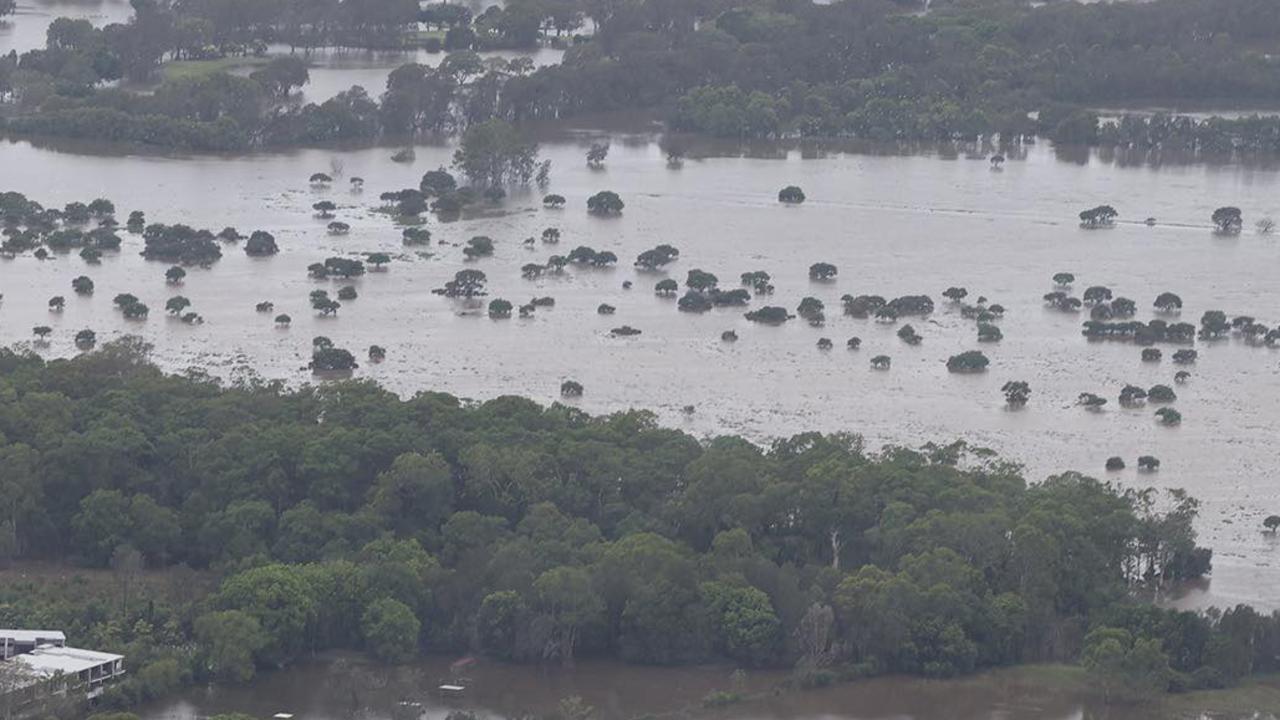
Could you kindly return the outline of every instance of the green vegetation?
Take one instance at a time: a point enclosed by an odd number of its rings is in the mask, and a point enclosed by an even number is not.
[[[968,453],[962,444],[868,453],[856,436],[805,434],[762,448],[729,436],[702,443],[637,411],[598,418],[517,398],[474,404],[431,392],[403,400],[367,381],[289,390],[277,385],[220,386],[198,376],[167,376],[148,364],[141,341],[127,338],[71,360],[50,361],[11,351],[0,352],[0,456],[12,557],[73,562],[132,578],[143,567],[170,573],[216,571],[223,579],[180,598],[155,598],[148,590],[61,594],[56,602],[0,584],[0,606],[13,624],[66,626],[76,640],[127,651],[138,664],[116,700],[151,696],[147,686],[204,677],[236,682],[326,647],[362,648],[389,662],[403,662],[421,651],[462,652],[478,637],[482,652],[519,661],[605,654],[638,663],[681,664],[723,657],[745,666],[783,666],[824,661],[884,672],[945,676],[997,665],[1076,658],[1076,646],[1100,673],[1143,673],[1152,689],[1214,687],[1275,668],[1275,620],[1241,607],[1209,616],[1162,610],[1127,600],[1130,589],[1203,575],[1210,555],[1194,543],[1195,501],[1180,493],[1123,490],[1071,473],[1029,487],[1012,466]],[[314,341],[316,368],[353,364],[351,355],[321,336]],[[583,386],[567,379],[561,392],[577,397]]]
[[[197,60],[169,61],[160,66],[159,73],[162,82],[168,82],[190,80],[202,80],[218,73],[227,73],[249,67],[258,67],[266,65],[269,61],[265,58],[257,57],[228,56],[220,58]]]
[[[1199,120],[1182,117],[1128,117],[1104,126],[1088,107],[1135,100],[1267,102],[1280,92],[1266,49],[1280,32],[1271,0],[1158,0],[1149,3],[1039,4],[996,0],[934,4],[923,14],[915,2],[798,3],[636,0],[634,11],[620,11],[616,2],[517,0],[474,16],[467,9],[435,4],[419,10],[399,0],[369,0],[361,14],[328,5],[301,19],[286,3],[265,3],[258,13],[239,13],[233,0],[175,4],[145,3],[129,23],[96,30],[87,21],[58,20],[51,29],[48,48],[0,60],[0,94],[12,92],[18,112],[6,125],[11,132],[95,138],[210,150],[370,139],[385,135],[463,132],[496,121],[519,123],[604,111],[666,107],[671,129],[735,138],[850,137],[882,141],[953,141],[998,136],[1008,144],[1035,133],[1059,142],[1198,153],[1273,152],[1280,148],[1280,117]],[[352,89],[322,103],[297,106],[284,100],[307,76],[295,59],[258,57],[267,42],[377,48],[419,43],[449,51],[437,69],[413,63],[394,70],[385,88]],[[534,69],[527,59],[481,61],[478,50],[534,47],[548,35],[576,31],[589,19],[596,29],[555,66]],[[147,80],[167,61],[155,95],[140,95],[106,85],[120,78]],[[412,24],[421,18],[446,34],[421,40]],[[260,66],[247,78],[224,72],[246,64]],[[592,150],[592,165],[604,163],[604,145]]]

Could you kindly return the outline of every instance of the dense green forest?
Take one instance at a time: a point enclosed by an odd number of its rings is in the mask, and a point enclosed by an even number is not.
[[[48,592],[20,583],[0,584],[0,625],[65,627],[74,642],[127,652],[133,671],[112,701],[121,703],[159,695],[194,677],[237,682],[324,648],[360,648],[387,662],[404,662],[423,652],[479,654],[521,662],[561,662],[600,654],[647,665],[723,660],[744,667],[794,667],[802,685],[892,671],[944,677],[984,667],[1042,660],[1081,661],[1135,694],[1224,685],[1252,673],[1279,669],[1280,616],[1264,617],[1245,607],[1201,615],[1162,610],[1130,599],[1134,591],[1206,574],[1211,554],[1195,544],[1196,501],[1182,494],[1124,489],[1071,473],[1028,485],[1015,466],[961,444],[868,451],[856,435],[803,434],[761,447],[737,436],[700,441],[638,410],[595,418],[572,408],[505,396],[481,404],[427,391],[404,400],[370,382],[348,381],[294,389],[255,380],[227,386],[197,371],[168,376],[147,362],[147,346],[129,337],[69,360],[46,360],[18,350],[0,351],[0,561],[109,568],[118,591]],[[150,593],[140,578],[176,578],[178,593]]]
[[[396,0],[174,0],[136,0],[133,21],[96,30],[85,21],[57,20],[50,29],[47,48],[0,60],[0,99],[8,99],[8,130],[211,150],[453,133],[495,117],[520,124],[606,111],[657,111],[672,129],[733,138],[852,137],[883,141],[954,141],[999,135],[1003,143],[1038,134],[1058,141],[1219,153],[1280,150],[1280,120],[1273,117],[1235,121],[1129,117],[1119,130],[1101,124],[1090,106],[1140,101],[1268,103],[1280,94],[1280,19],[1271,0],[1160,0],[1148,3],[1052,3],[1042,6],[1016,0],[937,1],[923,14],[918,3],[854,0],[818,5],[806,0],[516,0],[474,16],[457,5],[417,5]],[[412,63],[393,71],[384,88],[355,88],[318,104],[290,101],[289,91],[306,83],[305,49],[322,45],[374,47],[423,44],[450,52],[437,69]],[[222,73],[172,80],[149,96],[108,85],[119,78],[149,79],[163,60],[263,53],[269,43],[285,44],[302,54],[279,57],[248,78]],[[548,42],[569,45],[562,64],[536,69],[526,60],[481,59],[479,50],[531,47]]]

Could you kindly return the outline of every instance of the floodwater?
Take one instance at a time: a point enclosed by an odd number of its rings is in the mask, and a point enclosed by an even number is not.
[[[379,96],[385,88],[387,78],[391,71],[405,64],[416,63],[431,67],[438,66],[446,54],[442,52],[431,53],[424,50],[398,51],[376,51],[339,48],[319,48],[309,52],[297,51],[297,55],[306,59],[309,65],[309,82],[297,94],[297,101],[321,103],[354,86],[361,86],[373,97]],[[500,50],[479,53],[484,58],[501,58],[508,61],[520,57],[529,57],[536,67],[560,64],[565,50],[546,46],[529,51]],[[270,55],[286,55],[290,53],[288,46],[272,46],[267,50]],[[255,67],[245,67],[233,71],[247,76]]]
[[[323,334],[360,355],[373,343],[389,348],[386,361],[356,371],[404,394],[430,388],[479,399],[514,393],[555,402],[561,381],[572,377],[587,388],[578,405],[596,414],[638,407],[702,436],[733,432],[761,440],[811,430],[861,432],[872,446],[965,440],[1024,464],[1031,480],[1071,469],[1101,475],[1104,458],[1120,454],[1131,469],[1106,476],[1124,484],[1185,488],[1202,500],[1201,539],[1216,550],[1214,577],[1167,600],[1186,607],[1247,603],[1280,608],[1277,537],[1261,532],[1261,518],[1280,511],[1280,486],[1272,479],[1280,419],[1280,353],[1233,340],[1201,345],[1192,382],[1177,388],[1184,424],[1174,429],[1157,426],[1150,408],[1119,408],[1114,398],[1123,384],[1172,383],[1171,363],[1143,363],[1131,344],[1088,342],[1078,334],[1081,317],[1044,310],[1040,301],[1056,271],[1076,273],[1076,294],[1097,283],[1138,301],[1145,320],[1155,294],[1170,289],[1185,299],[1184,320],[1214,308],[1279,324],[1276,236],[1215,237],[1206,220],[1217,205],[1239,205],[1248,220],[1280,215],[1280,173],[1273,167],[1202,164],[1143,165],[1087,152],[1057,154],[1043,144],[1013,155],[1002,172],[957,154],[842,154],[769,148],[749,156],[709,157],[669,169],[653,135],[616,135],[605,170],[588,170],[582,154],[599,133],[579,133],[543,142],[543,155],[553,161],[551,191],[570,199],[564,210],[542,210],[539,191],[517,192],[503,205],[453,223],[426,223],[443,245],[404,249],[396,222],[376,209],[380,192],[417,185],[422,172],[449,164],[453,148],[421,146],[414,164],[392,163],[389,149],[309,150],[230,157],[120,154],[101,147],[39,145],[0,140],[0,190],[18,190],[49,206],[104,196],[116,202],[120,218],[139,208],[151,221],[271,231],[284,250],[275,258],[251,259],[231,245],[213,268],[192,270],[181,289],[164,284],[164,265],[140,259],[141,238],[128,234],[123,250],[90,267],[72,254],[41,263],[29,255],[0,262],[0,343],[26,343],[35,324],[56,328],[44,355],[70,356],[75,331],[92,327],[102,339],[136,333],[154,344],[157,361],[174,370],[197,366],[226,377],[248,372],[305,383],[311,337]],[[729,288],[741,272],[763,269],[773,274],[778,294],[752,303],[794,306],[807,294],[823,299],[829,312],[825,328],[752,326],[736,308],[688,316],[649,290],[664,275],[681,279],[693,267],[715,272]],[[307,307],[309,290],[342,284],[310,280],[304,268],[329,256],[373,251],[395,254],[391,268],[352,281],[361,294],[334,318],[316,318]],[[947,356],[976,347],[974,326],[939,297],[952,284],[1007,306],[1003,343],[982,347],[993,361],[985,374],[957,377],[942,367]],[[838,298],[844,294],[931,294],[940,308],[931,318],[911,322],[925,339],[915,348],[899,342],[894,327],[841,316]],[[430,294],[463,266],[487,272],[491,296],[518,302],[550,294],[558,303],[528,319],[489,321],[480,309]],[[116,21],[129,11],[124,0],[66,3],[26,1],[0,41],[44,35],[38,24],[60,13]],[[620,266],[523,281],[519,268],[582,244],[617,253]],[[636,254],[663,242],[683,252],[664,274],[639,273],[629,266]],[[1082,231],[1075,213],[1102,202],[1118,206],[1124,221],[1110,231]],[[628,204],[622,218],[600,219],[585,214],[585,199],[600,189],[616,189]],[[110,303],[120,291],[135,293],[154,310],[147,322],[124,321]],[[331,237],[309,208],[319,199],[333,199],[351,234]],[[1018,412],[1005,409],[999,387],[1015,378],[1032,384],[1033,402]],[[207,322],[191,327],[163,314],[164,301],[181,292]],[[464,263],[460,245],[474,235],[490,235],[498,245],[495,257]],[[353,72],[386,72],[365,54],[322,52],[335,67],[355,57]],[[810,283],[806,267],[819,261],[835,263],[841,274],[833,283]],[[801,184],[810,200],[797,208],[776,203],[778,188]],[[1081,391],[1112,398],[1104,412],[1087,412],[1072,404]],[[69,280],[83,273],[98,283],[92,299],[71,294]],[[521,244],[549,226],[564,232],[559,246]],[[1143,453],[1162,459],[1160,472],[1138,474],[1132,467]],[[306,177],[319,170],[340,176],[332,188],[311,188]],[[867,359],[882,352],[894,357],[891,371],[871,372]],[[55,294],[69,298],[65,313],[49,314],[45,302]],[[609,329],[626,324],[644,331],[634,338],[612,338]],[[294,316],[292,329],[277,329],[270,319],[280,311]],[[348,190],[351,176],[367,178],[363,194]],[[846,351],[845,338],[863,337],[862,351]],[[275,314],[254,313],[261,300],[275,302]],[[734,345],[719,340],[730,328],[742,338]],[[819,337],[832,338],[835,350],[815,349]],[[616,306],[616,316],[597,315],[601,303]]]
[[[139,709],[141,720],[196,720],[220,713],[240,712],[259,718],[287,712],[302,720],[443,720],[451,711],[466,710],[485,720],[527,717],[554,712],[561,701],[576,695],[595,710],[596,720],[627,720],[644,717],[698,717],[721,720],[1169,720],[1159,709],[1140,705],[1112,705],[1014,673],[999,672],[959,680],[937,681],[898,677],[879,678],[812,690],[781,690],[786,674],[774,671],[754,671],[735,678],[728,667],[667,668],[632,666],[597,660],[582,661],[574,668],[514,666],[482,661],[460,678],[450,673],[447,660],[433,659],[399,669],[379,666],[352,655],[338,655],[266,675],[249,686],[196,688]],[[750,700],[720,708],[703,707],[703,699],[716,692],[738,691]],[[434,689],[445,683],[465,686],[465,692],[446,695]],[[1252,720],[1274,720],[1275,716],[1263,713]]]
[[[429,53],[424,50],[380,51],[328,47],[295,52],[309,62],[310,81],[296,96],[296,101],[321,103],[354,86],[361,86],[372,96],[378,97],[385,88],[387,76],[394,68],[413,62],[434,67],[444,59],[445,52]],[[128,0],[19,0],[17,13],[0,20],[0,56],[15,50],[20,53],[45,46],[46,29],[51,21],[59,17],[89,20],[99,27],[112,23],[127,22],[133,13]],[[530,51],[492,51],[480,53],[482,57],[509,60],[519,57],[529,57],[536,67],[558,64],[565,53],[563,49],[544,46]],[[267,49],[270,56],[288,55],[293,51],[286,45],[272,45]],[[250,59],[244,66],[231,68],[233,73],[247,75],[257,67]],[[487,2],[486,6],[501,3]]]
[[[191,269],[181,289],[164,284],[165,265],[140,258],[141,237],[126,234],[123,250],[90,267],[73,254],[42,262],[28,255],[0,262],[0,343],[28,342],[33,325],[56,328],[45,355],[70,356],[76,330],[93,327],[102,339],[136,333],[155,345],[155,358],[168,368],[204,367],[223,377],[253,369],[267,377],[306,383],[311,337],[324,334],[361,357],[372,343],[388,347],[387,360],[356,371],[404,394],[430,388],[479,399],[517,393],[552,403],[563,379],[577,379],[587,391],[575,404],[595,414],[640,407],[696,434],[739,433],[761,440],[807,430],[862,432],[871,446],[964,440],[1024,464],[1031,480],[1071,469],[1101,475],[1107,456],[1122,455],[1131,469],[1106,476],[1127,484],[1185,488],[1202,500],[1201,539],[1216,550],[1213,580],[1177,600],[1186,607],[1245,602],[1280,608],[1280,571],[1275,537],[1262,532],[1261,518],[1280,510],[1280,491],[1274,478],[1280,387],[1280,353],[1234,340],[1198,345],[1201,357],[1190,383],[1176,387],[1183,425],[1162,428],[1149,408],[1120,408],[1114,398],[1123,384],[1171,384],[1175,365],[1143,362],[1132,344],[1088,342],[1078,333],[1082,316],[1046,310],[1040,301],[1056,271],[1076,273],[1076,293],[1095,283],[1137,300],[1144,320],[1157,293],[1169,289],[1183,296],[1188,321],[1214,307],[1276,325],[1280,251],[1274,236],[1215,237],[1206,220],[1217,205],[1238,204],[1249,219],[1280,214],[1280,173],[1237,166],[1125,166],[1101,161],[1065,162],[1040,145],[993,173],[985,162],[930,154],[694,159],[674,171],[650,137],[615,137],[605,170],[589,170],[582,156],[593,135],[543,143],[543,155],[553,161],[551,191],[569,198],[565,210],[542,210],[539,192],[517,192],[500,208],[452,223],[427,222],[440,246],[404,248],[394,219],[376,210],[380,192],[416,185],[423,172],[449,163],[451,148],[419,146],[415,164],[392,163],[389,148],[301,151],[233,157],[168,157],[71,152],[0,140],[0,184],[52,206],[106,195],[122,216],[140,208],[150,221],[271,231],[283,250],[276,258],[253,259],[232,245],[211,269]],[[691,316],[650,291],[660,277],[683,278],[692,267],[714,272],[731,288],[745,271],[764,269],[773,274],[776,295],[752,303],[795,306],[808,294],[827,304],[827,326],[755,326],[729,307]],[[317,318],[308,308],[308,292],[344,283],[308,279],[305,267],[329,256],[385,251],[396,257],[388,269],[353,280],[360,294],[333,318]],[[974,326],[939,296],[951,284],[1005,305],[1004,342],[982,346],[993,365],[980,375],[949,375],[943,364],[950,355],[977,347]],[[894,326],[842,316],[839,298],[844,294],[931,294],[939,304],[932,318],[911,321],[925,341],[914,348],[896,339]],[[430,294],[464,266],[486,272],[491,295],[520,303],[549,294],[558,302],[530,318],[492,321],[476,307]],[[622,259],[617,269],[575,269],[535,281],[521,279],[520,267],[582,244],[613,251]],[[1079,209],[1105,202],[1117,206],[1126,220],[1111,230],[1081,231],[1074,218]],[[636,272],[630,259],[661,242],[678,247],[682,257],[663,274]],[[598,219],[585,213],[585,198],[606,187],[620,192],[628,206],[620,218]],[[310,206],[319,199],[334,200],[352,233],[330,237]],[[191,327],[163,314],[165,299],[181,292],[207,322]],[[1030,382],[1033,401],[1019,412],[1005,409],[999,387],[1010,379]],[[129,291],[153,308],[147,322],[125,321],[110,300]],[[465,263],[460,245],[476,234],[494,238],[495,256]],[[806,268],[817,261],[834,262],[841,272],[832,283],[810,283]],[[810,197],[798,208],[777,204],[777,189],[794,182]],[[252,306],[266,299],[295,320],[283,330]],[[1097,392],[1113,399],[1101,413],[1073,405],[1080,392]],[[308,176],[338,166],[344,175],[326,190],[308,186]],[[92,299],[70,293],[70,278],[84,273],[98,284]],[[547,227],[562,229],[559,246],[521,244]],[[1160,472],[1138,474],[1132,461],[1145,453],[1162,459]],[[883,352],[894,358],[891,371],[870,371],[868,359]],[[50,314],[45,303],[54,294],[68,297],[65,313]],[[626,323],[642,334],[616,339],[608,331]],[[367,179],[363,194],[348,190],[351,175]],[[864,339],[860,352],[844,349],[850,335]],[[719,340],[731,328],[742,338],[732,345]],[[814,347],[821,336],[836,342],[829,352]],[[597,315],[601,303],[615,305],[615,316]],[[1160,220],[1154,228],[1132,220],[1150,216]]]
[[[0,18],[0,56],[15,50],[18,54],[45,47],[46,29],[51,21],[59,17],[88,20],[98,27],[113,23],[125,22],[133,15],[129,0],[18,0],[15,14]]]

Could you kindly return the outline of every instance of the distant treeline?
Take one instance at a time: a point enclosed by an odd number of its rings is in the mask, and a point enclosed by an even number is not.
[[[908,14],[912,3],[855,0],[824,5],[788,0],[662,2],[658,0],[517,0],[474,17],[456,5],[428,5],[415,17],[410,4],[389,0],[242,3],[232,0],[206,0],[162,6],[143,1],[131,23],[94,30],[87,22],[56,21],[47,48],[0,62],[0,94],[10,95],[21,118],[10,123],[10,131],[111,139],[206,149],[309,143],[407,133],[450,133],[493,116],[513,122],[556,119],[587,112],[658,109],[668,116],[672,129],[736,138],[853,137],[887,141],[968,140],[998,134],[1008,142],[1036,133],[1061,142],[1168,145],[1189,151],[1276,151],[1280,120],[1203,122],[1127,119],[1122,129],[1100,128],[1095,114],[1082,107],[1148,98],[1170,101],[1266,102],[1280,95],[1278,61],[1264,50],[1280,41],[1280,22],[1272,0],[1160,0],[1149,3],[1057,3],[1042,7],[1008,0],[935,3],[927,14]],[[261,102],[223,101],[227,93],[254,93],[229,81],[209,81],[210,87],[180,89],[214,96],[209,102],[159,106],[137,95],[99,89],[105,80],[149,76],[161,59],[243,54],[276,41],[305,47],[337,43],[376,45],[374,38],[414,38],[414,26],[448,30],[429,41],[466,59],[447,73],[409,65],[394,75],[380,101],[375,87],[317,106],[290,108],[272,83],[261,84]],[[542,39],[586,29],[558,66],[534,70],[526,64],[480,63],[470,52],[497,47],[532,47]],[[125,127],[138,117],[141,129]]]
[[[481,653],[519,661],[565,661],[576,656],[612,655],[634,663],[681,664],[725,658],[742,666],[796,666],[806,684],[887,671],[941,676],[1032,660],[1079,659],[1144,691],[1215,686],[1279,666],[1280,621],[1242,608],[1223,614],[1176,613],[1134,602],[1130,593],[1207,573],[1210,554],[1195,543],[1196,501],[1180,493],[1125,490],[1071,473],[1028,486],[1015,467],[957,445],[867,452],[857,436],[802,434],[762,447],[731,435],[703,443],[638,411],[599,417],[510,396],[476,404],[428,391],[403,400],[370,382],[343,382],[293,390],[262,381],[227,387],[199,374],[168,376],[148,363],[142,342],[128,338],[71,360],[46,361],[21,352],[0,351],[0,559],[57,560],[111,568],[123,579],[124,607],[112,596],[53,596],[7,586],[0,589],[0,619],[9,625],[66,627],[77,641],[128,651],[133,668],[127,697],[153,696],[168,679],[199,677],[241,680],[324,647],[362,648],[391,663],[410,659],[422,650]],[[128,602],[129,581],[143,565],[174,574],[184,565],[221,574],[220,588],[206,596]]]

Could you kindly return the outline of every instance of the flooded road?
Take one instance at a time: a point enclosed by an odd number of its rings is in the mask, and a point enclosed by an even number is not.
[[[1030,480],[1073,469],[1130,484],[1186,488],[1202,500],[1201,535],[1216,551],[1213,581],[1179,601],[1187,607],[1244,602],[1280,608],[1276,537],[1262,532],[1261,519],[1280,510],[1280,488],[1273,476],[1280,425],[1280,352],[1233,339],[1200,344],[1191,382],[1176,386],[1181,427],[1158,426],[1151,407],[1121,408],[1114,398],[1124,384],[1173,384],[1174,364],[1143,362],[1131,343],[1089,343],[1078,332],[1084,315],[1047,310],[1040,301],[1056,271],[1076,273],[1075,293],[1098,283],[1138,302],[1140,320],[1152,317],[1151,302],[1163,290],[1178,292],[1187,304],[1181,317],[1193,323],[1209,308],[1280,324],[1280,247],[1275,236],[1218,237],[1207,226],[1213,208],[1230,203],[1244,208],[1247,228],[1262,215],[1280,216],[1280,173],[1237,166],[1124,167],[1104,161],[1064,162],[1042,145],[994,173],[985,162],[932,155],[735,158],[692,160],[674,171],[650,137],[616,137],[605,170],[588,170],[583,159],[589,136],[542,144],[553,165],[551,191],[569,198],[563,210],[543,210],[539,192],[517,192],[501,207],[453,223],[427,222],[439,245],[406,249],[394,219],[376,209],[379,193],[416,185],[423,172],[450,163],[450,147],[418,147],[416,164],[392,163],[390,149],[314,150],[236,157],[168,157],[73,153],[0,140],[0,184],[52,206],[106,195],[122,217],[139,208],[150,221],[272,231],[283,251],[274,258],[249,258],[234,244],[211,269],[192,269],[180,289],[164,284],[165,265],[141,259],[142,238],[125,234],[125,248],[91,267],[74,255],[0,260],[0,343],[28,343],[35,324],[55,327],[46,356],[70,356],[76,330],[92,327],[101,339],[138,333],[154,344],[157,361],[174,370],[197,366],[224,377],[252,371],[304,383],[312,336],[326,335],[361,358],[372,343],[388,347],[387,360],[356,371],[404,394],[430,388],[479,399],[514,393],[556,402],[561,381],[572,377],[587,388],[577,405],[593,413],[652,408],[664,422],[704,436],[732,432],[762,440],[806,430],[859,432],[874,446],[964,439],[1024,464]],[[714,272],[731,288],[740,273],[763,268],[773,275],[776,295],[752,303],[795,307],[804,296],[816,296],[827,305],[827,326],[760,327],[729,307],[690,315],[650,290],[662,276],[682,280],[693,267]],[[392,253],[391,267],[353,280],[360,294],[331,319],[309,311],[308,292],[345,283],[308,279],[306,267],[333,255]],[[939,305],[930,319],[912,321],[924,341],[911,347],[895,337],[897,326],[842,316],[839,297],[844,294],[930,294]],[[549,294],[558,302],[527,319],[490,320],[475,308],[430,293],[466,266],[486,272],[490,295],[520,303]],[[1001,343],[978,345],[973,324],[939,296],[953,284],[1007,306]],[[582,244],[617,253],[619,266],[523,280],[519,268]],[[642,273],[629,266],[637,254],[662,242],[678,247],[682,256],[664,273]],[[1074,218],[1079,209],[1106,202],[1118,206],[1124,221],[1111,230],[1082,231]],[[988,373],[949,375],[943,364],[951,354],[981,347],[992,360]],[[586,197],[608,187],[628,204],[621,218],[599,219],[585,213]],[[149,321],[125,321],[110,302],[120,292],[134,293],[153,309]],[[166,298],[181,293],[207,322],[191,327],[163,314]],[[1022,411],[1007,411],[999,387],[1010,379],[1030,382],[1033,399]],[[332,199],[351,234],[331,237],[310,205]],[[459,246],[477,234],[494,238],[495,256],[467,263]],[[793,183],[804,187],[810,201],[792,208],[776,202],[778,188]],[[253,306],[263,300],[295,318],[291,329],[279,329]],[[834,283],[811,283],[806,268],[819,260],[840,267]],[[1099,413],[1073,405],[1081,392],[1096,392],[1113,400]],[[337,166],[345,175],[329,188],[312,188],[306,178]],[[84,273],[98,284],[91,299],[70,293],[70,278]],[[563,231],[559,245],[521,244],[549,226]],[[1133,460],[1146,453],[1162,459],[1159,473],[1137,473]],[[1102,462],[1113,454],[1127,459],[1129,470],[1104,474]],[[870,371],[868,359],[883,352],[894,358],[891,371]],[[45,303],[54,294],[68,297],[65,313],[50,314]],[[615,339],[608,331],[626,323],[643,334]],[[348,190],[351,175],[367,179],[363,194]],[[850,336],[863,338],[861,351],[844,349]],[[721,343],[721,331],[736,330],[738,343]],[[602,302],[618,308],[613,317],[596,314]],[[833,338],[835,350],[816,349],[821,337]]]

